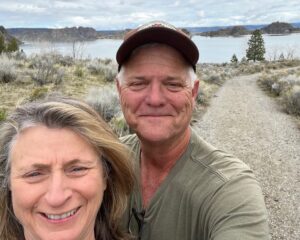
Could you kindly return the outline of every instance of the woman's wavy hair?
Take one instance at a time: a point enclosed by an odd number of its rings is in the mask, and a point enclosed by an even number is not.
[[[120,225],[121,218],[127,205],[127,198],[133,188],[134,182],[134,174],[129,150],[122,144],[106,122],[100,117],[98,113],[85,103],[72,98],[59,96],[50,96],[43,100],[36,101],[23,104],[16,108],[6,121],[2,122],[0,129],[0,240],[17,240],[24,239],[23,227],[16,218],[13,212],[12,202],[10,188],[10,153],[12,146],[18,135],[26,128],[42,124],[50,128],[68,128],[80,135],[99,153],[99,159],[102,163],[103,168],[107,178],[107,188],[104,193],[103,201],[97,215],[94,229],[96,239],[107,240],[127,239],[126,234],[121,230]]]

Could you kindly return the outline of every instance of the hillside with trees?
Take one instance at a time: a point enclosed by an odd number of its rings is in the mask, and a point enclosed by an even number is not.
[[[218,37],[231,36],[235,37],[252,34],[256,29],[252,30],[249,29],[244,26],[234,26],[232,27],[222,28],[215,31],[210,31],[198,33],[195,35],[199,35],[209,37]],[[263,34],[287,34],[296,33],[300,32],[300,28],[296,28],[291,24],[283,22],[274,22],[262,28],[260,28],[260,29]]]
[[[99,38],[97,31],[93,28],[87,27],[73,27],[69,28],[52,29],[48,28],[12,28],[8,29],[9,33],[22,41],[35,42],[45,42],[43,41],[52,42],[65,42],[84,41],[95,40]]]
[[[232,26],[234,27],[230,27],[222,29],[215,31],[210,31],[201,33],[198,35],[209,37],[218,37],[229,36],[233,36],[237,37],[238,36],[247,35],[251,34],[251,31],[247,30],[244,26]]]
[[[272,34],[288,34],[298,32],[300,32],[300,28],[296,28],[291,25],[291,24],[283,22],[274,22],[269,25],[261,29],[263,33]]]
[[[14,37],[9,34],[8,33],[6,29],[2,26],[0,26],[0,54],[3,52],[13,52],[18,50],[21,43],[21,41],[20,41]]]

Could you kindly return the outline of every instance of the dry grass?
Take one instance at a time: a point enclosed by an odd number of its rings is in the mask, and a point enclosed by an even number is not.
[[[102,104],[103,106],[110,102],[115,102],[111,105],[114,109],[109,109],[109,114],[113,113],[114,116],[109,116],[108,119],[117,126],[113,128],[120,134],[128,133],[128,127],[124,122],[122,114],[113,94],[105,97],[111,99],[98,98],[96,99],[95,95],[89,98],[91,89],[97,89],[101,92],[108,84],[113,87],[113,80],[117,72],[117,65],[113,61],[108,59],[78,60],[63,56],[56,53],[47,53],[49,54],[37,55],[28,57],[18,54],[8,56],[0,55],[0,64],[4,62],[0,68],[0,75],[7,74],[7,69],[14,69],[14,75],[11,81],[0,81],[0,95],[1,103],[0,107],[1,111],[7,113],[17,105],[24,101],[31,101],[52,92],[57,92],[82,99],[88,99],[92,102],[97,102],[98,106]],[[198,105],[194,114],[193,119],[199,118],[199,114],[203,115],[210,102],[215,93],[227,79],[240,74],[249,74],[264,71],[266,78],[272,78],[272,69],[286,69],[287,67],[300,65],[300,61],[290,62],[243,63],[237,64],[199,64],[197,67],[197,74],[200,80],[200,88],[197,99]],[[288,70],[282,70],[282,73],[276,76],[286,77],[288,74],[300,77],[300,73],[293,68]],[[51,72],[45,75],[41,81],[35,81],[38,71],[44,73]],[[294,91],[291,91],[288,96],[293,96],[293,101],[289,101],[289,106],[295,102]],[[117,129],[120,125],[122,129]]]

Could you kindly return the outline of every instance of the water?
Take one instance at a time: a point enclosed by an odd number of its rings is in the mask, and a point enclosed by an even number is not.
[[[27,43],[21,46],[21,47],[27,55],[34,53],[40,53],[52,51],[54,50],[66,55],[74,56],[80,58],[108,58],[115,59],[116,52],[122,41],[123,40],[107,39],[100,39],[98,40],[74,44],[70,43]],[[214,37],[214,38],[198,36],[194,36],[193,40],[199,48],[200,54],[200,58],[199,62],[214,63],[218,63],[229,62],[233,54],[236,54],[239,60],[246,55],[246,49],[249,47],[247,43],[251,35],[240,37]],[[300,34],[291,34],[289,35],[279,35],[275,36],[267,35],[263,35],[266,51],[265,58],[268,60],[278,59],[281,53],[283,53],[285,57],[289,55],[293,57],[300,58]]]

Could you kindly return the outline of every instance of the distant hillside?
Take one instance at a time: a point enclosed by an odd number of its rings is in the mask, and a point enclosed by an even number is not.
[[[0,26],[0,37],[1,35],[4,39],[4,41],[7,45],[7,43],[13,41],[11,40],[16,39],[18,44],[19,44],[22,42],[20,41],[8,33],[8,31],[2,26]]]
[[[98,35],[98,38],[109,39],[121,39],[123,38],[126,31],[127,30],[99,30],[101,31],[97,31]]]
[[[195,31],[198,29],[191,29],[191,33],[194,35],[198,35],[211,37],[230,36],[240,36],[244,35],[251,34],[253,30],[260,29],[263,33],[268,34],[287,34],[300,32],[300,29],[296,27],[300,24],[300,23],[294,23],[292,24],[280,22],[275,22],[268,25],[254,25],[236,26],[232,26],[224,28],[214,27],[216,30],[200,32]],[[186,28],[189,30],[190,32],[190,28]]]
[[[291,24],[283,22],[274,22],[269,25],[265,27],[262,28],[263,33],[272,34],[288,34],[298,32],[300,32],[300,29],[298,28],[296,28]]]
[[[35,42],[39,41],[54,42],[63,42],[84,41],[95,40],[100,38],[109,39],[122,39],[126,31],[128,31],[131,29],[117,30],[97,30],[97,32],[94,28],[86,27],[72,27],[70,28],[53,29],[47,28],[13,28],[7,29],[7,34],[9,34],[24,42]],[[256,29],[262,29],[263,33],[278,34],[283,34],[290,33],[299,32],[300,23],[295,23],[289,24],[276,22],[269,25],[254,25],[234,26],[220,27],[222,26],[206,27],[185,27],[184,29],[188,31],[192,35],[198,35],[215,37],[216,36],[240,36],[248,34],[251,34],[252,31]]]
[[[54,29],[44,28],[13,28],[7,29],[8,33],[21,40],[25,42],[34,42],[38,41],[43,42],[43,41],[52,42],[66,42],[81,41],[85,41],[94,40],[98,38],[98,34],[96,30],[92,28],[86,27],[73,27],[69,28]]]
[[[252,32],[248,30],[243,26],[232,26],[234,27],[229,27],[224,29],[220,29],[216,31],[203,32],[199,34],[202,36],[213,37],[229,36],[233,36],[236,37],[238,36],[247,35],[251,33]]]

